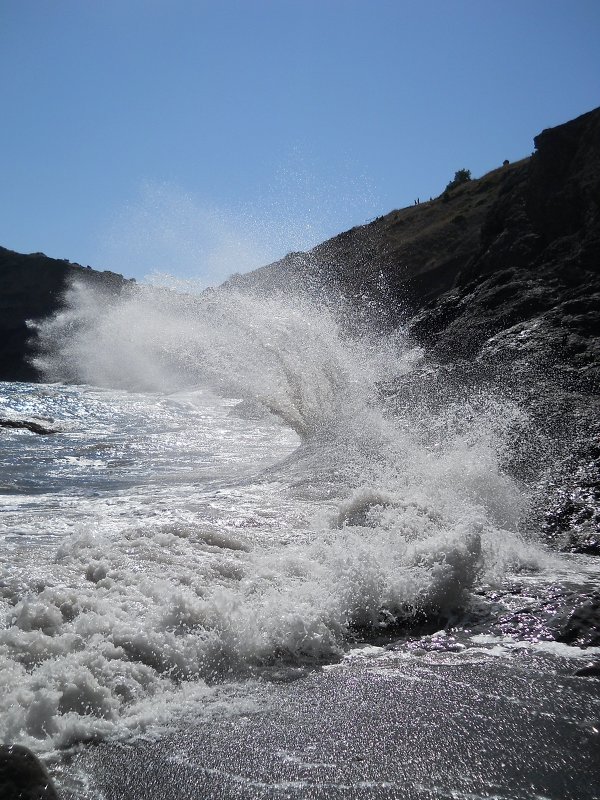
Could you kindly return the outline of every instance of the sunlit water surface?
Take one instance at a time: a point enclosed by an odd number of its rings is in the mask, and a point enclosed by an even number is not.
[[[40,437],[27,430],[5,429],[0,438],[0,594],[5,619],[0,634],[1,740],[23,743],[48,756],[86,742],[132,741],[179,730],[183,720],[221,720],[270,706],[264,681],[285,681],[340,664],[340,675],[360,662],[360,681],[365,680],[364,657],[381,679],[405,659],[407,676],[438,658],[448,668],[496,659],[506,664],[516,648],[538,649],[544,658],[579,663],[592,653],[552,643],[534,610],[547,609],[563,590],[592,588],[598,577],[593,561],[550,553],[536,532],[521,530],[529,495],[504,469],[508,432],[522,411],[496,394],[479,395],[432,412],[418,406],[401,414],[381,401],[376,388],[380,380],[407,380],[422,354],[403,341],[344,335],[333,314],[306,302],[228,294],[197,298],[136,292],[102,313],[86,289],[75,288],[68,309],[40,330],[46,353],[39,361],[51,380],[77,379],[83,384],[4,384],[0,396],[0,417],[41,421],[56,432]],[[513,623],[526,603],[533,609],[530,624]],[[81,784],[78,796],[96,796]]]

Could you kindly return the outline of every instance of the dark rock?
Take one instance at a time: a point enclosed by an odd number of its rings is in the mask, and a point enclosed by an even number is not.
[[[17,745],[0,745],[0,799],[5,800],[60,800],[46,769],[33,753],[25,747]]]
[[[596,646],[600,645],[600,593],[591,593],[585,598],[580,598],[576,605],[571,608],[567,607],[563,609],[553,622],[556,640],[581,647]]]
[[[58,429],[50,427],[47,423],[31,419],[12,419],[0,418],[0,427],[18,429],[24,429],[39,435],[47,435],[56,433]]]
[[[342,234],[304,254],[295,253],[280,262],[238,278],[237,283],[266,292],[296,285],[311,288],[321,297],[341,291],[353,304],[358,321],[364,316],[384,330],[403,325],[415,342],[425,347],[430,368],[381,388],[398,402],[442,402],[456,391],[462,374],[468,386],[499,387],[530,414],[530,426],[546,444],[546,451],[529,449],[515,438],[515,454],[510,468],[529,481],[542,481],[536,519],[558,547],[593,554],[600,552],[600,465],[594,449],[600,436],[600,108],[536,136],[534,155],[454,187],[429,203],[398,210]],[[441,386],[440,376],[451,385]]]
[[[584,677],[593,677],[600,678],[600,662],[591,662],[583,667],[576,670],[574,673],[575,676]]]
[[[555,541],[562,549],[594,555],[600,555],[600,441],[591,439],[581,451],[573,453],[560,464],[555,476],[547,487],[547,497],[542,528],[549,538]]]

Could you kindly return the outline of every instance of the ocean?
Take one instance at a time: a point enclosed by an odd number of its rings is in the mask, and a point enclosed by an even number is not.
[[[416,375],[436,368],[401,332],[382,334],[367,320],[355,321],[343,303],[221,289],[198,295],[134,286],[111,303],[84,286],[72,287],[65,310],[39,326],[39,365],[48,383],[2,383],[0,417],[47,426],[47,436],[16,428],[0,431],[0,592],[3,620],[0,630],[0,741],[27,745],[45,759],[65,798],[304,797],[327,798],[600,798],[600,699],[597,678],[574,674],[600,651],[555,641],[556,620],[565,597],[585,597],[598,585],[599,569],[593,558],[551,550],[534,520],[535,485],[510,469],[512,455],[526,437],[537,459],[552,461],[551,445],[536,432],[514,393],[488,385],[398,400]]]

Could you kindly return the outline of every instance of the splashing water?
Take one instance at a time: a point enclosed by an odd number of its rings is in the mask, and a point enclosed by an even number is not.
[[[45,355],[37,359],[37,365],[53,380],[69,379],[101,386],[165,392],[201,385],[209,386],[224,395],[251,398],[283,418],[285,422],[306,436],[333,424],[341,413],[349,419],[367,405],[377,380],[407,372],[416,352],[368,340],[342,338],[334,313],[324,306],[317,310],[308,299],[282,297],[263,298],[231,290],[217,290],[197,296],[146,287],[131,287],[126,295],[108,310],[89,287],[75,284],[68,296],[69,308],[41,327],[39,334]]]
[[[37,490],[41,498],[23,543],[6,548],[6,576],[1,586],[7,624],[0,632],[3,708],[0,737],[42,748],[138,732],[219,696],[218,685],[276,664],[313,664],[338,658],[349,641],[432,615],[448,616],[462,607],[477,584],[500,579],[507,570],[542,566],[545,557],[520,538],[518,527],[526,499],[502,467],[503,433],[520,410],[489,393],[431,412],[418,405],[394,414],[379,397],[380,382],[410,380],[423,355],[401,337],[342,333],[342,310],[304,298],[268,297],[224,289],[196,296],[136,286],[108,305],[82,284],[70,289],[65,310],[39,327],[41,353],[36,363],[52,381],[73,381],[104,389],[51,386],[28,394],[28,411],[49,412],[62,424],[61,445],[47,451],[46,474],[54,469],[58,485]],[[13,497],[14,518],[23,526],[28,504]],[[41,549],[34,544],[50,524],[55,532]],[[103,469],[113,477],[102,484]]]

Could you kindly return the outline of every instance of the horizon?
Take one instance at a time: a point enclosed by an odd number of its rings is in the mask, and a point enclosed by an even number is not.
[[[288,252],[306,250],[343,231],[440,193],[459,169],[469,169],[474,177],[531,155],[535,135],[595,109],[600,103],[600,4],[584,0],[569,6],[549,0],[500,7],[462,0],[449,4],[430,1],[416,8],[407,2],[285,2],[227,0],[216,8],[205,2],[150,0],[108,1],[102,8],[61,0],[49,6],[8,0],[0,4],[0,59],[5,105],[12,112],[2,131],[3,181],[0,185],[0,245],[19,252],[38,252],[142,280],[156,271],[214,286],[235,272],[244,272],[278,260]]]

